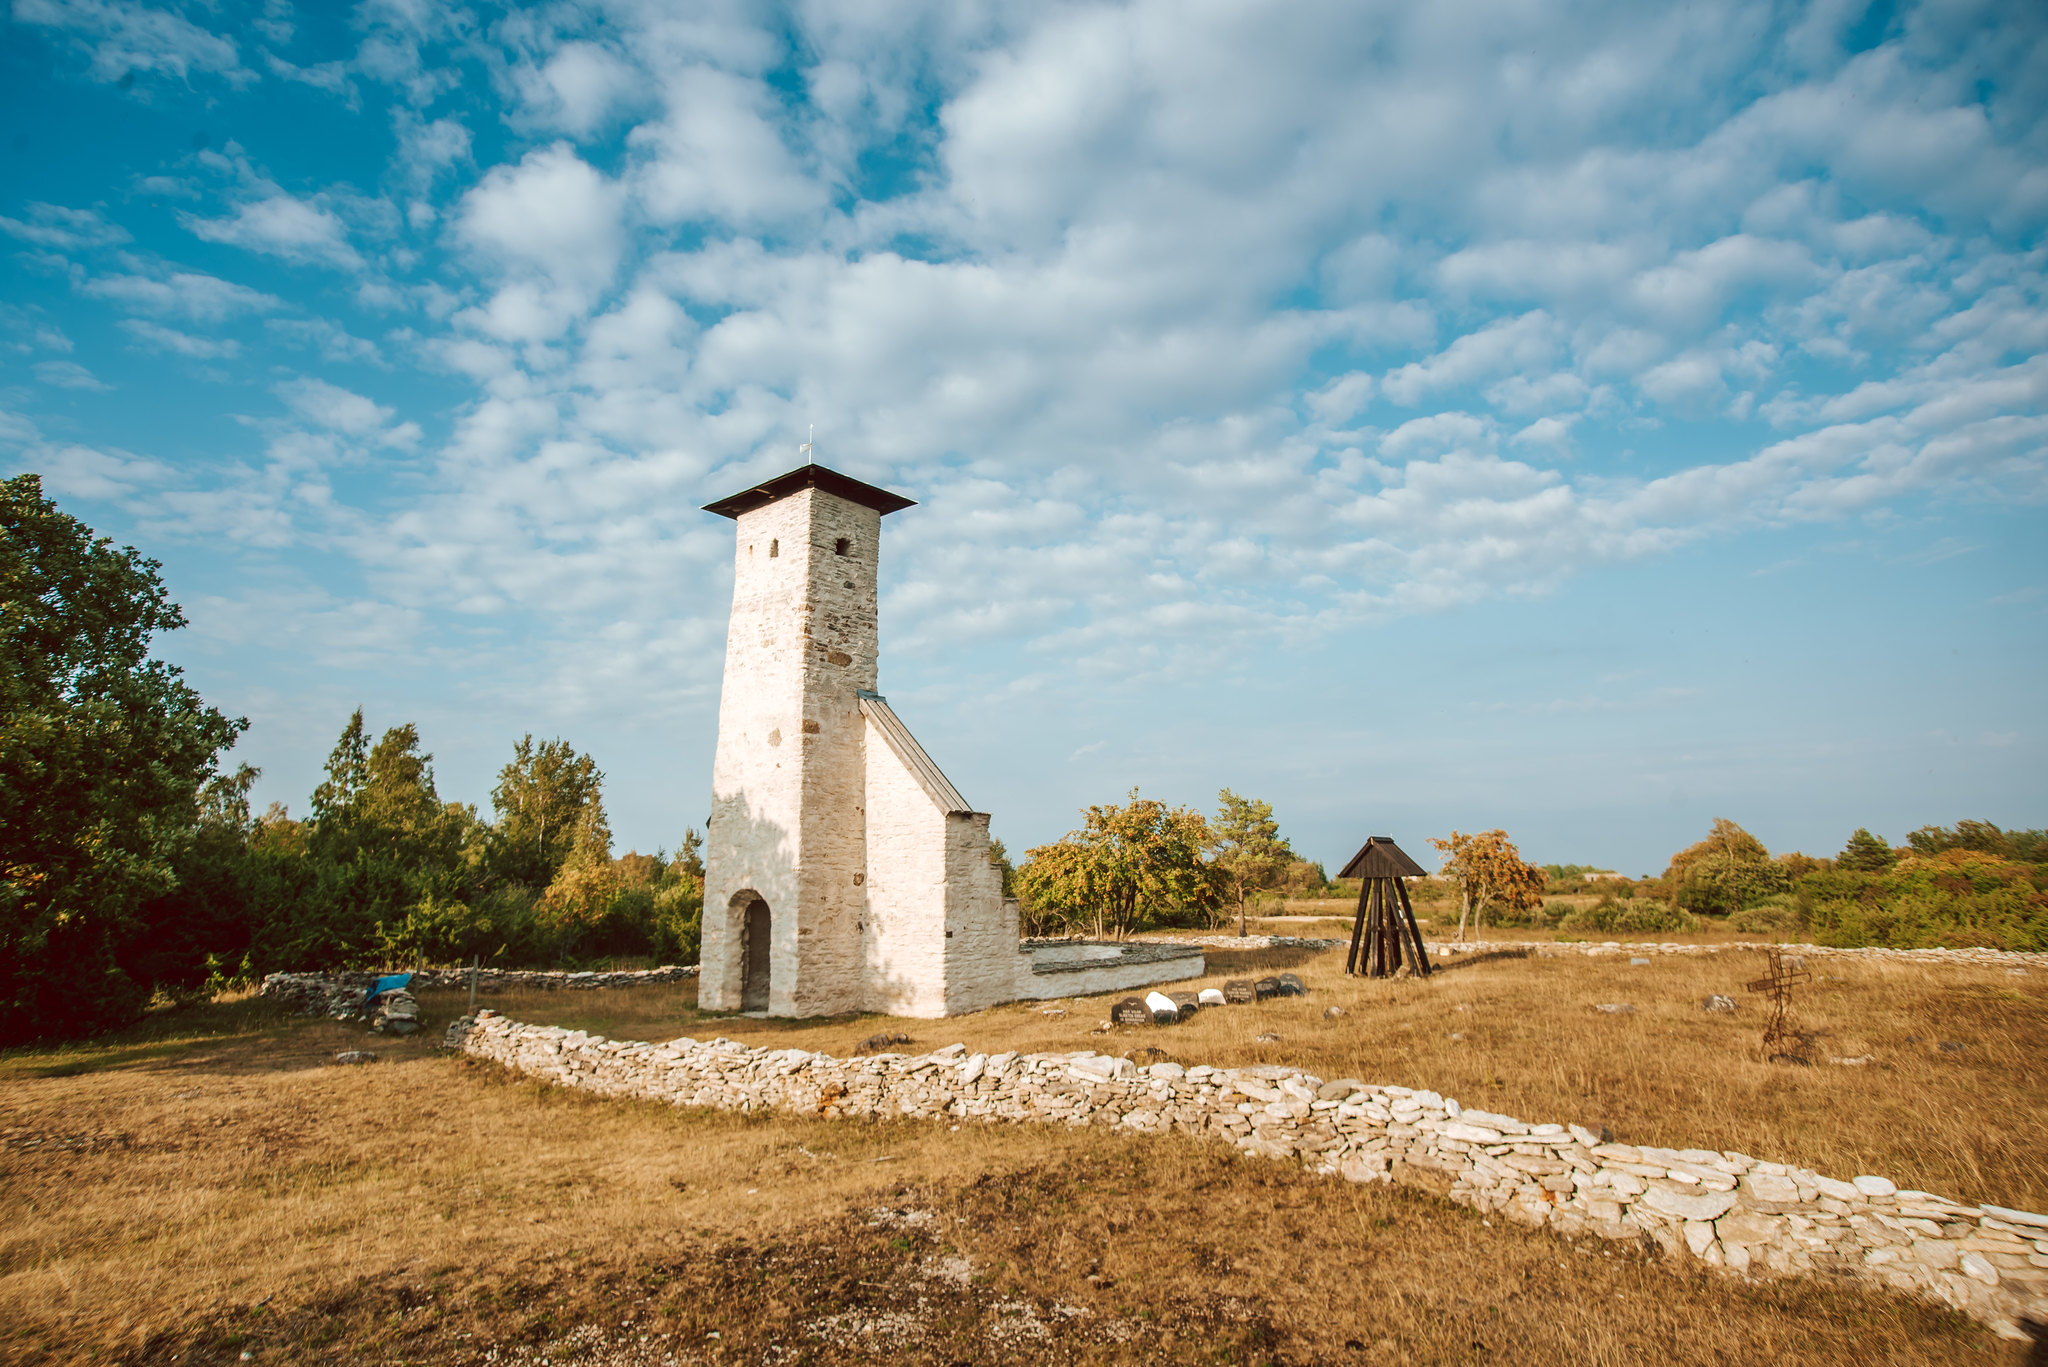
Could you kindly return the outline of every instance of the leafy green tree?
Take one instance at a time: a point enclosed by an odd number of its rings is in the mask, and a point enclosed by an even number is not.
[[[600,795],[593,791],[580,811],[569,856],[541,899],[542,920],[571,945],[584,949],[600,939],[624,883],[610,856],[611,836]]]
[[[600,792],[603,776],[589,755],[580,755],[561,738],[536,745],[530,733],[516,745],[513,761],[504,767],[491,794],[496,818],[489,844],[488,864],[491,875],[536,888],[548,888],[571,858],[586,805]]]
[[[682,875],[695,880],[701,886],[706,873],[702,857],[702,842],[698,832],[693,827],[686,829],[679,844],[673,864],[677,871]]]
[[[1764,862],[1770,859],[1769,852],[1762,842],[1736,823],[1725,818],[1716,818],[1707,838],[1675,854],[1668,865],[1666,878],[1677,879],[1694,867],[1704,865],[1734,866],[1739,864]]]
[[[1280,836],[1270,802],[1244,798],[1227,788],[1220,791],[1218,812],[1211,826],[1215,864],[1223,877],[1229,898],[1237,908],[1239,937],[1247,934],[1247,904],[1252,891],[1269,885],[1284,874],[1295,857],[1287,841]]]
[[[117,958],[124,972],[138,984],[153,990],[181,993],[248,979],[256,972],[252,952],[257,922],[278,909],[259,895],[248,845],[258,823],[250,815],[248,795],[260,771],[245,763],[232,773],[215,774],[195,795],[191,835],[174,859],[174,885],[140,905],[135,929],[125,939]]]
[[[1134,788],[1125,805],[1101,804],[1084,809],[1085,826],[1053,844],[1028,851],[1026,863],[1016,869],[1014,883],[1041,928],[1047,920],[1091,921],[1095,935],[1125,938],[1148,916],[1162,911],[1177,916],[1213,914],[1224,894],[1220,875],[1202,858],[1212,839],[1201,813],[1142,798]]]
[[[1723,915],[1751,906],[1788,889],[1794,868],[1773,858],[1760,840],[1733,821],[1717,817],[1707,838],[1673,855],[1663,879],[1676,905],[1690,912]]]
[[[1864,828],[1858,828],[1850,838],[1835,862],[1837,867],[1854,872],[1878,872],[1892,867],[1898,857],[1887,842]]]
[[[174,886],[176,858],[192,834],[196,794],[215,772],[216,760],[248,725],[208,707],[175,667],[147,657],[154,636],[186,624],[159,578],[160,563],[99,536],[44,497],[38,476],[25,474],[0,483],[0,1044],[93,1031],[132,1020],[143,1001],[142,989],[119,967],[118,956],[143,901]]]

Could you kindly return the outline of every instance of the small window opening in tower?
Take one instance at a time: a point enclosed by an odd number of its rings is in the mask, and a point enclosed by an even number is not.
[[[770,559],[779,557],[779,539],[771,539],[769,554]]]
[[[835,541],[835,552],[837,555],[844,556],[848,555],[850,544],[849,539],[841,537]]]

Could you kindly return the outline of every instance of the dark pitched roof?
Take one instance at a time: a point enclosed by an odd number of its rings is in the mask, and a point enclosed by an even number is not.
[[[736,519],[742,514],[794,494],[805,488],[815,487],[852,502],[875,509],[883,515],[914,506],[916,501],[862,482],[820,465],[807,464],[775,478],[704,506],[705,511]]]
[[[1395,844],[1391,837],[1375,836],[1369,838],[1338,876],[1371,878],[1390,877],[1426,877],[1428,872],[1418,865]]]

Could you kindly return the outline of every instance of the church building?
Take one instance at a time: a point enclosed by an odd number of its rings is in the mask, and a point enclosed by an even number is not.
[[[1014,1000],[1113,990],[1202,972],[1200,951],[1160,946],[1030,948],[1019,943],[1017,906],[1005,900],[991,852],[988,814],[973,810],[877,690],[877,583],[882,519],[914,501],[811,463],[706,507],[736,522],[734,585],[707,836],[700,1007],[796,1017],[866,1012],[937,1018]]]

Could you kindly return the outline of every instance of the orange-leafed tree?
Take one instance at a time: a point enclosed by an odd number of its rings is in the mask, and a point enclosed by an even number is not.
[[[1431,838],[1430,843],[1445,856],[1442,872],[1458,886],[1462,900],[1457,940],[1464,941],[1468,915],[1476,933],[1490,907],[1508,911],[1524,911],[1540,905],[1546,877],[1541,869],[1523,861],[1516,846],[1501,828],[1473,834],[1464,834],[1454,830],[1447,838]]]

